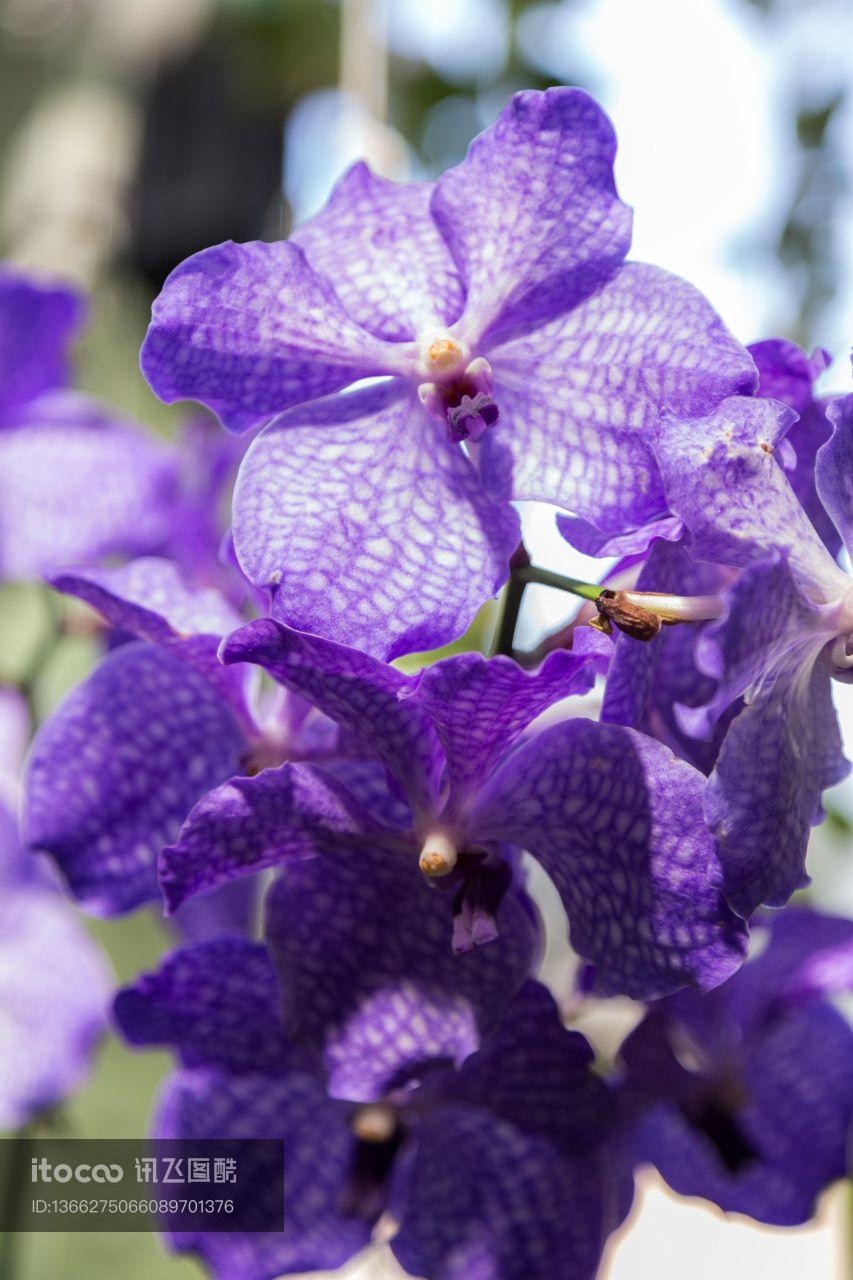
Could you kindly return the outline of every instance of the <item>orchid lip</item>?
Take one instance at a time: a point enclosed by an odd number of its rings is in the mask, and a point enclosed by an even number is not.
[[[491,366],[484,357],[477,357],[464,366],[454,368],[448,376],[440,377],[438,372],[432,370],[435,380],[422,382],[418,386],[419,399],[428,413],[446,426],[448,439],[452,442],[461,443],[469,439],[476,443],[500,418],[499,408],[493,397],[493,382]]]

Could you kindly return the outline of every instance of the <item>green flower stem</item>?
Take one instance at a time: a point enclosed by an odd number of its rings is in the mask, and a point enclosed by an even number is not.
[[[583,582],[530,564],[525,548],[520,544],[511,562],[511,574],[504,593],[503,609],[493,652],[515,657],[514,638],[525,589],[530,584],[540,584],[568,592],[594,602],[600,595],[603,589],[599,584]]]

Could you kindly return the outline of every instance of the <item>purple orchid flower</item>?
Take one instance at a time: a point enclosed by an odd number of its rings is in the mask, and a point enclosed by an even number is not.
[[[166,901],[173,909],[193,894],[251,872],[321,854],[330,861],[360,848],[382,848],[389,859],[418,860],[423,875],[452,898],[453,946],[458,952],[488,942],[496,936],[495,911],[512,879],[515,857],[507,847],[529,849],[553,879],[568,913],[575,950],[595,964],[600,990],[650,997],[690,982],[711,986],[727,977],[742,960],[746,932],[721,900],[720,868],[701,813],[702,777],[661,745],[627,729],[570,718],[523,739],[526,728],[554,702],[591,687],[603,638],[590,631],[577,638],[575,651],[553,653],[533,675],[508,660],[464,653],[409,677],[357,651],[262,620],[229,637],[221,651],[225,663],[258,662],[280,683],[310,700],[383,763],[409,805],[404,824],[391,826],[326,770],[292,763],[211,791],[189,816],[178,839],[160,858],[160,877]]]
[[[246,453],[234,499],[234,540],[239,561],[250,580],[271,593],[274,617],[383,657],[436,646],[462,633],[482,601],[503,584],[519,527],[509,499],[535,499],[559,505],[604,535],[623,534],[667,513],[649,436],[662,407],[693,417],[708,412],[724,397],[754,389],[755,367],[698,291],[655,267],[623,262],[630,243],[630,213],[616,195],[612,169],[616,142],[610,122],[591,99],[577,88],[516,93],[493,126],[473,142],[466,160],[431,184],[391,184],[359,163],[344,176],[325,209],[281,243],[225,244],[198,253],[174,270],[155,305],[141,367],[163,400],[200,399],[233,431],[270,423]],[[387,381],[342,395],[332,394],[377,374]]]
[[[627,1068],[626,1092],[640,1111],[634,1142],[637,1160],[652,1162],[677,1192],[711,1200],[727,1211],[745,1213],[765,1223],[790,1226],[811,1219],[819,1192],[846,1173],[846,1143],[853,1115],[853,1030],[824,996],[852,987],[853,923],[799,908],[790,908],[762,926],[771,934],[768,947],[712,993],[682,992],[655,1005],[622,1047],[622,1056]]]
[[[179,459],[175,450],[158,441],[93,397],[65,389],[68,345],[81,320],[83,308],[79,295],[67,289],[42,287],[8,268],[0,268],[0,577],[32,578],[56,568],[59,560],[99,560],[111,555],[143,554],[162,545],[173,528],[180,490]]]
[[[160,897],[155,865],[161,848],[175,839],[189,810],[208,791],[239,772],[258,770],[303,751],[323,750],[322,733],[309,745],[312,728],[305,723],[309,707],[289,697],[262,704],[252,695],[250,672],[223,669],[215,654],[221,637],[243,621],[226,599],[216,590],[189,590],[175,566],[158,558],[145,558],[116,569],[68,570],[52,578],[56,588],[90,603],[113,628],[138,638],[115,649],[86,680],[73,689],[38,731],[31,753],[26,781],[25,834],[30,848],[51,853],[75,897],[91,912],[114,915]]]
[[[306,860],[286,867],[267,895],[265,933],[281,985],[279,1041],[298,1046],[305,1063],[323,1072],[330,1094],[360,1102],[374,1102],[418,1077],[425,1061],[461,1064],[498,1025],[505,1006],[526,981],[540,949],[539,920],[528,897],[514,886],[500,905],[501,933],[494,945],[455,957],[447,946],[444,902],[427,887],[414,864],[387,857],[385,850],[355,850],[348,858]],[[250,979],[242,971],[252,953],[240,938],[217,940],[177,952],[156,975],[121,997],[120,1010],[124,1034],[134,1043],[150,1043],[156,1033],[162,1043],[180,1043],[186,1065],[213,1060],[208,1021],[222,1016],[220,1004],[231,1000],[229,983],[210,980],[220,972],[233,971],[241,991]],[[359,763],[353,767],[392,804],[377,764]],[[253,1070],[264,1064],[247,1038],[242,1069]],[[266,950],[257,946],[254,964],[270,964]],[[209,977],[201,987],[197,978],[203,970]]]
[[[20,846],[15,811],[17,804],[17,773],[28,729],[26,710],[15,691],[4,689],[0,691],[0,1130],[16,1130],[62,1100],[85,1080],[95,1043],[104,1031],[114,982],[105,959],[60,894],[44,868],[26,855]]]
[[[278,1019],[279,986],[264,948],[238,939],[189,948],[118,996],[115,1015],[132,1044],[172,1044],[185,1066],[168,1084],[156,1130],[163,1137],[277,1136],[283,1139],[287,1170],[284,1232],[265,1235],[176,1235],[173,1246],[200,1254],[219,1280],[266,1280],[295,1271],[341,1265],[368,1243],[378,1222],[403,1268],[428,1280],[507,1280],[594,1276],[606,1238],[631,1203],[629,1180],[608,1154],[617,1116],[608,1087],[588,1070],[593,1055],[583,1037],[564,1029],[546,989],[530,981],[508,1003],[500,1028],[451,1066],[460,1048],[458,1018],[435,1019],[437,999],[451,1007],[500,995],[497,968],[482,993],[475,981],[455,986],[439,940],[427,926],[420,939],[408,938],[414,967],[408,991],[383,943],[391,937],[376,897],[363,896],[342,908],[364,925],[377,924],[372,960],[373,981],[402,1003],[396,1010],[404,1024],[391,1028],[395,1006],[367,999],[364,985],[352,999],[342,987],[324,989],[319,1010],[300,998],[320,957],[344,935],[322,942],[313,937],[307,955],[288,945],[285,1028]],[[317,1064],[287,1030],[294,1000],[318,1027],[327,1019],[332,1044],[342,1032],[366,1068],[391,1047],[396,1071],[373,1101],[328,1097]],[[433,982],[419,979],[417,954],[432,950]],[[273,910],[297,908],[307,882]],[[315,866],[317,862],[285,871],[281,884]],[[408,884],[419,911],[424,901],[414,879]],[[322,892],[323,878],[315,876],[311,894]],[[286,930],[299,920],[287,909]]]
[[[778,458],[794,411],[773,401],[739,399],[728,402],[708,418],[690,424],[664,417],[660,430],[659,456],[671,506],[688,528],[687,548],[695,559],[740,568],[740,576],[725,593],[727,616],[708,626],[696,645],[696,663],[717,685],[707,706],[680,710],[681,724],[694,735],[711,734],[723,716],[731,716],[704,800],[707,819],[720,844],[728,901],[744,917],[762,903],[779,907],[808,880],[804,867],[809,828],[822,818],[821,793],[848,774],[831,695],[831,677],[848,681],[853,660],[853,581],[836,563],[799,501]],[[853,396],[828,407],[835,433],[817,452],[814,480],[817,497],[847,546],[853,546],[853,512],[848,478],[853,460]]]

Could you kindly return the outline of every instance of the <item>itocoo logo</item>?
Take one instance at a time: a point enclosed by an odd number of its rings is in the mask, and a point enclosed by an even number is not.
[[[85,1184],[92,1182],[102,1184],[106,1182],[113,1183],[120,1182],[124,1175],[122,1167],[117,1164],[78,1164],[73,1166],[63,1163],[53,1164],[45,1158],[32,1158],[31,1163],[31,1182],[49,1182],[67,1183],[73,1181]]]

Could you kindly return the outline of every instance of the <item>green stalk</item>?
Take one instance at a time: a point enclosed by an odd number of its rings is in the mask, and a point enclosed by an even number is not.
[[[525,584],[534,583],[551,587],[570,593],[591,601],[597,600],[604,589],[601,584],[589,583],[531,565],[517,569],[517,575]]]

